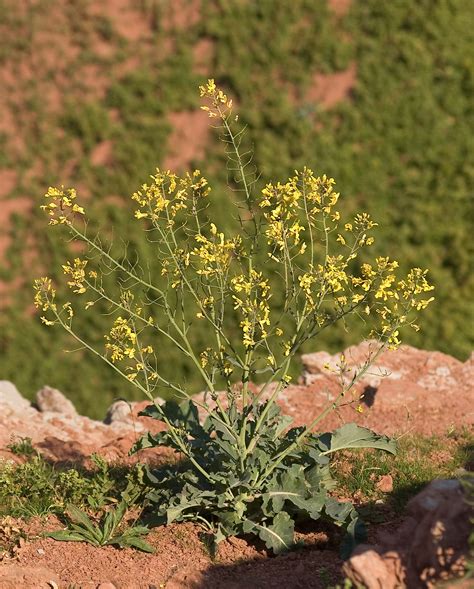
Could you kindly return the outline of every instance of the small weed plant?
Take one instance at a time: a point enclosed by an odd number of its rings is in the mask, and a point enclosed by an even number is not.
[[[147,494],[159,522],[191,521],[202,524],[217,541],[234,534],[258,535],[276,554],[293,544],[294,526],[300,519],[324,517],[347,529],[348,547],[360,532],[358,516],[351,503],[337,501],[329,492],[335,486],[328,467],[332,456],[340,450],[371,447],[395,453],[395,443],[355,424],[347,424],[332,433],[319,433],[317,427],[330,412],[347,403],[360,410],[354,388],[384,348],[397,348],[401,328],[418,329],[415,316],[431,302],[427,271],[415,267],[404,277],[397,276],[398,261],[383,256],[366,262],[376,224],[366,212],[342,223],[334,180],[304,168],[284,182],[268,183],[260,194],[254,194],[256,174],[251,165],[251,155],[242,149],[243,132],[230,100],[212,79],[199,89],[206,102],[203,108],[221,131],[227,149],[230,186],[228,230],[221,230],[213,221],[209,182],[197,170],[182,176],[160,169],[132,195],[136,216],[154,247],[160,270],[157,276],[130,253],[118,256],[100,235],[90,235],[84,209],[74,189],[49,188],[43,206],[53,226],[64,227],[81,245],[83,255],[62,265],[68,285],[77,296],[77,302],[57,302],[56,287],[47,276],[35,281],[35,304],[43,313],[40,319],[48,326],[60,325],[80,344],[140,390],[152,402],[143,414],[163,422],[167,429],[157,434],[145,434],[134,450],[159,446],[172,447],[183,459],[181,464],[147,472],[148,481],[154,488]],[[318,416],[305,426],[290,427],[291,418],[281,415],[276,399],[290,382],[290,365],[302,345],[338,323],[347,327],[352,319],[364,321],[373,342],[365,362],[351,371],[342,355],[336,372],[341,387]],[[191,369],[199,373],[205,394],[198,402],[184,383],[166,379],[160,367],[166,363],[166,351],[154,347],[154,334],[160,334],[183,354]],[[102,348],[84,338],[74,322],[75,304],[109,313],[111,320]],[[197,335],[206,322],[213,336],[202,346]],[[160,405],[155,398],[166,389],[174,398]],[[121,289],[117,298],[107,288],[112,276]],[[258,264],[264,252],[266,263]]]
[[[154,552],[153,547],[146,542],[142,537],[150,532],[147,527],[136,525],[129,526],[121,532],[119,530],[127,510],[128,506],[126,501],[122,501],[114,508],[110,508],[104,516],[99,524],[94,523],[87,515],[86,513],[72,504],[68,504],[66,513],[70,521],[68,529],[49,533],[48,536],[59,541],[74,541],[87,542],[95,546],[115,545],[122,548],[129,547],[133,547],[146,552]]]

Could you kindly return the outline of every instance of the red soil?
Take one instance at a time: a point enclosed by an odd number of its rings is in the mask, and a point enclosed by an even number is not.
[[[198,160],[203,158],[210,133],[210,125],[208,115],[202,110],[186,111],[171,113],[169,119],[173,129],[168,141],[168,153],[163,163],[163,168],[178,171],[189,168],[193,161]]]
[[[348,11],[353,0],[328,0],[330,9],[334,12],[337,17],[341,17],[345,15]]]
[[[324,74],[316,73],[313,78],[312,84],[305,97],[305,101],[315,102],[319,103],[324,107],[329,109],[333,107],[338,103],[346,99],[349,95],[356,82],[356,64],[352,63],[347,70],[330,74]]]

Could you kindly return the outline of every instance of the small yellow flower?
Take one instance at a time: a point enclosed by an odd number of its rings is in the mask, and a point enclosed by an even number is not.
[[[136,342],[136,335],[131,326],[128,320],[121,317],[117,317],[109,334],[104,336],[106,340],[105,349],[111,352],[111,361],[114,363],[125,358],[134,358],[136,352],[135,348]]]
[[[78,294],[82,294],[86,292],[86,287],[85,283],[86,277],[85,268],[88,262],[79,258],[75,258],[72,265],[68,260],[62,267],[65,274],[70,276],[72,278],[66,283],[69,287],[73,288],[73,292]]]
[[[203,105],[200,109],[208,113],[209,117],[219,117],[224,119],[230,116],[233,104],[232,102],[223,91],[216,86],[214,79],[209,79],[206,85],[199,86],[199,89],[201,98],[206,98],[210,100],[211,106]]]
[[[49,187],[47,193],[43,196],[48,203],[40,206],[42,210],[46,211],[50,218],[49,224],[52,225],[64,224],[71,225],[74,214],[84,215],[85,213],[84,209],[76,203],[74,202],[77,197],[76,189],[64,189],[64,185],[61,188]]]
[[[56,295],[56,290],[52,286],[52,280],[47,277],[43,277],[34,281],[34,291],[35,289],[34,303],[35,307],[44,311],[50,310],[56,311],[56,304],[54,303]]]

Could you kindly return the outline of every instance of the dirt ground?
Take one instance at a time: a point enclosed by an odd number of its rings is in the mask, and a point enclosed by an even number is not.
[[[111,583],[118,589],[150,589],[154,587],[202,589],[207,588],[275,588],[280,587],[303,588],[322,588],[341,579],[340,569],[342,562],[338,556],[337,549],[326,533],[319,531],[307,531],[301,535],[306,547],[278,557],[269,557],[263,546],[240,539],[232,539],[221,544],[216,558],[212,560],[199,537],[199,529],[191,524],[176,524],[157,529],[149,535],[148,540],[156,549],[156,554],[146,554],[128,549],[118,550],[110,546],[98,549],[84,543],[60,543],[50,539],[40,539],[28,543],[20,552],[15,566],[26,567],[44,567],[51,571],[51,580],[56,578],[60,587],[78,586],[84,589],[102,587],[101,583]],[[57,530],[58,522],[51,518],[46,526]],[[0,569],[0,587],[9,587],[1,582],[1,575],[9,565],[5,564]],[[25,584],[24,588],[37,586]]]

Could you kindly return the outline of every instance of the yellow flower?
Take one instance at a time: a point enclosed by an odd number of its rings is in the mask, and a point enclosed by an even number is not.
[[[109,334],[104,336],[106,340],[105,348],[111,352],[111,361],[114,363],[127,357],[130,358],[134,358],[136,351],[135,347],[136,343],[136,335],[131,326],[128,320],[121,317],[117,317]]]
[[[84,209],[73,201],[78,197],[75,188],[65,189],[62,185],[61,188],[49,187],[47,192],[44,196],[48,204],[41,205],[40,208],[48,213],[50,219],[49,224],[52,225],[64,224],[71,225],[71,219],[74,214],[84,215],[85,213]]]
[[[242,340],[245,347],[248,348],[254,347],[258,341],[260,341],[268,336],[267,327],[270,326],[270,309],[268,301],[270,294],[270,286],[268,280],[263,278],[263,274],[252,269],[248,275],[242,274],[235,276],[231,281],[231,287],[234,293],[232,297],[234,301],[234,308],[240,312],[242,316],[240,326],[242,329]]]
[[[209,79],[206,85],[199,86],[199,89],[201,98],[206,98],[210,100],[211,107],[205,105],[200,108],[209,114],[210,117],[219,117],[223,119],[228,117],[230,115],[232,107],[232,102],[223,91],[216,86],[214,79]]]
[[[73,288],[73,292],[80,294],[85,293],[87,288],[85,284],[86,276],[85,272],[85,268],[88,262],[79,258],[75,258],[72,265],[68,260],[62,267],[65,274],[72,278],[66,283],[69,287]]]
[[[309,309],[313,309],[315,305],[313,297],[312,286],[316,281],[316,275],[309,273],[305,273],[302,275],[300,275],[298,279],[300,288],[301,288],[305,296]]]
[[[35,307],[44,311],[50,310],[56,311],[56,305],[54,302],[56,296],[56,292],[52,285],[52,280],[47,277],[43,277],[39,279],[35,279],[34,284],[35,295],[34,298],[34,303]]]
[[[142,185],[132,196],[132,200],[138,203],[140,208],[135,211],[135,218],[140,219],[149,219],[155,224],[163,220],[168,228],[172,228],[174,224],[174,219],[180,211],[188,209],[189,204],[200,198],[206,197],[210,191],[207,180],[200,176],[199,170],[195,170],[192,175],[187,173],[181,178],[168,170],[164,171],[157,168],[155,174],[151,176],[151,183]]]
[[[52,326],[56,323],[55,322],[47,319],[46,317],[42,316],[40,318],[41,322],[47,326]]]
[[[191,251],[198,264],[196,273],[205,276],[212,276],[219,275],[226,272],[230,265],[231,261],[239,252],[241,244],[241,240],[240,236],[227,240],[222,232],[218,232],[214,224],[215,232],[212,239],[209,239],[200,233],[195,236],[195,240],[199,245]]]

